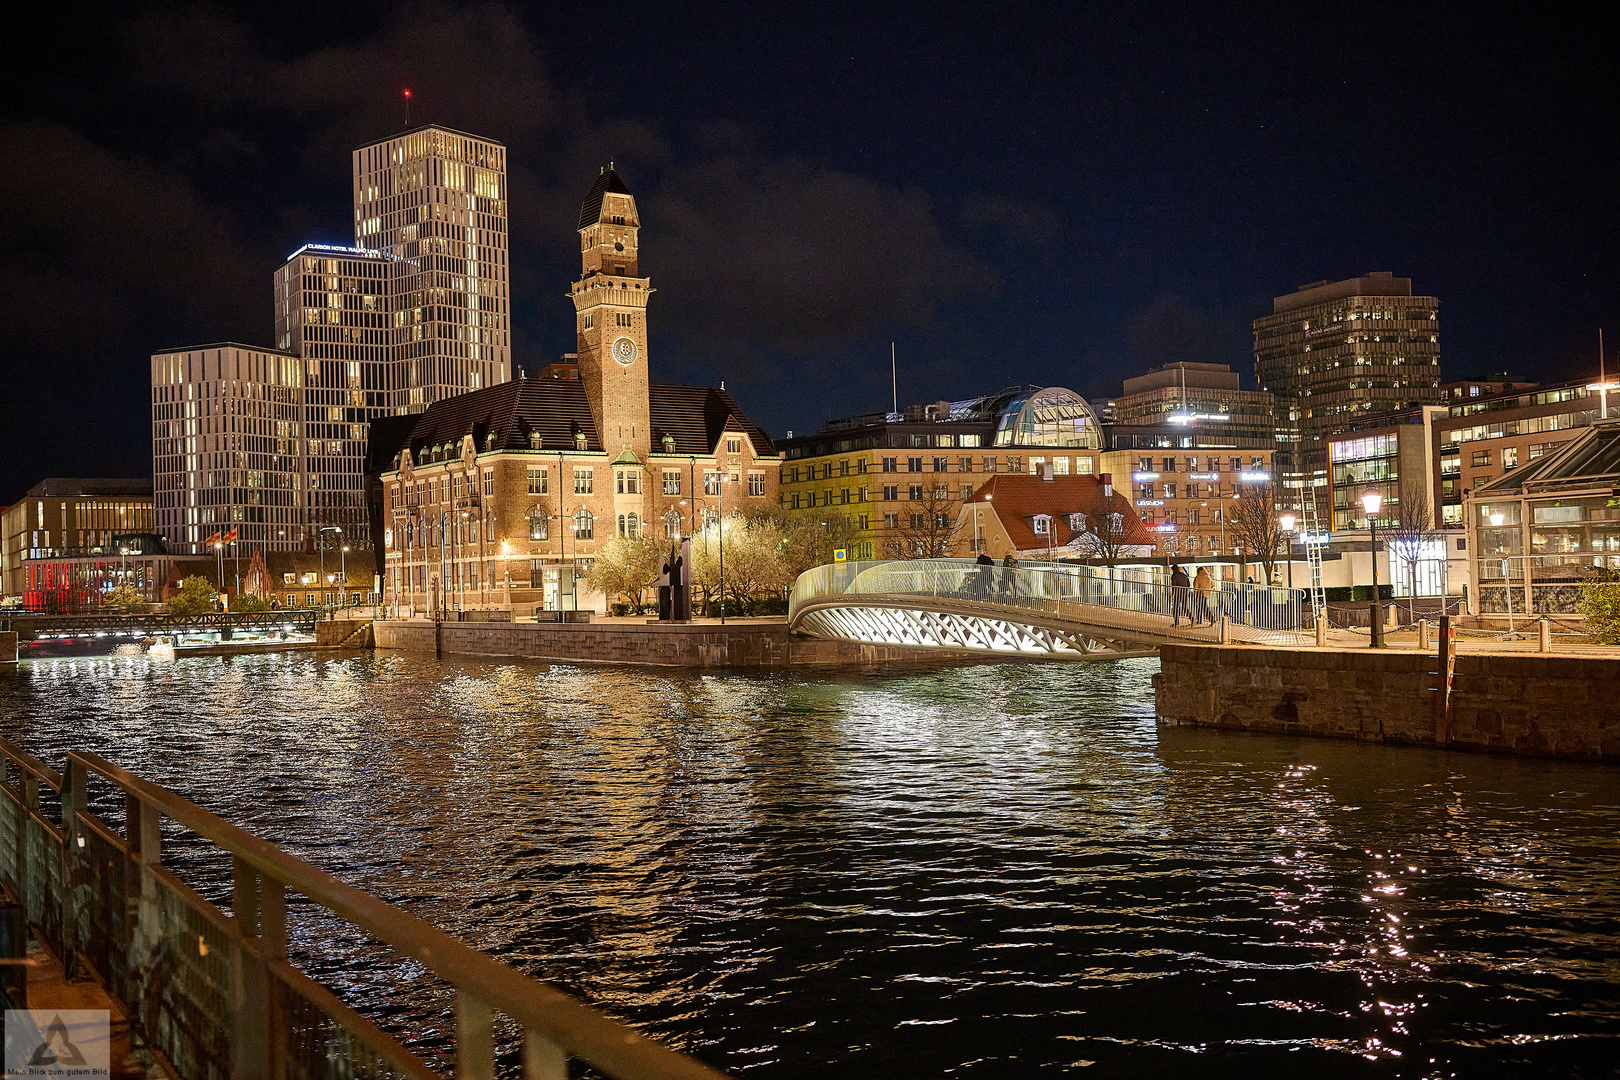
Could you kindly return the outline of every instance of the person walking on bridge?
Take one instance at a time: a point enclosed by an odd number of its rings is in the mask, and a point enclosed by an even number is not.
[[[977,569],[974,575],[972,587],[972,597],[977,600],[986,601],[990,598],[992,580],[994,573],[994,562],[985,552],[980,552],[976,560]]]
[[[1213,624],[1215,620],[1211,610],[1210,597],[1213,590],[1213,578],[1207,566],[1201,566],[1198,570],[1192,586],[1195,597],[1194,625],[1206,622]]]
[[[1013,550],[1009,549],[1006,553],[1002,562],[1001,579],[999,591],[1001,597],[1011,596],[1016,599],[1018,590],[1016,577],[1018,566],[1018,562]]]
[[[1191,624],[1192,620],[1190,589],[1191,583],[1185,570],[1180,564],[1174,564],[1170,578],[1173,625],[1179,625],[1181,619],[1184,615]]]

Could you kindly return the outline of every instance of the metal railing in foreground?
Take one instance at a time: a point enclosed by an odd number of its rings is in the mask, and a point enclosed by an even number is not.
[[[495,1072],[497,1016],[504,1015],[522,1031],[521,1064],[528,1080],[564,1080],[572,1057],[623,1080],[719,1080],[724,1075],[658,1044],[593,1009],[247,833],[175,794],[90,753],[69,753],[62,774],[0,738],[6,774],[0,792],[0,882],[23,903],[36,932],[70,966],[86,962],[123,1004],[132,1024],[181,1080],[337,1080],[438,1077],[430,1065],[288,961],[288,892],[297,893],[450,984],[455,994],[455,1076],[460,1080],[489,1080]],[[166,818],[230,855],[232,866],[231,912],[226,913],[180,880],[161,864],[161,821]],[[90,779],[109,781],[125,805],[124,836],[87,808]],[[57,822],[47,812],[53,802],[61,811]]]
[[[1024,563],[1015,568],[982,565],[966,558],[830,563],[805,572],[796,580],[790,603],[789,624],[806,605],[842,596],[913,598],[984,605],[988,608],[1022,609],[1058,619],[1128,631],[1134,629],[1162,637],[1201,639],[1207,635],[1178,629],[1192,624],[1215,625],[1225,615],[1233,640],[1264,643],[1291,643],[1303,637],[1304,591],[1235,582],[1216,582],[1207,593],[1168,584],[1168,575],[1131,568],[1113,568],[1055,563]]]

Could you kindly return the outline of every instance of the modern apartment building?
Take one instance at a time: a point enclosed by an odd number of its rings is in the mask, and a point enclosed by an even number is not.
[[[305,360],[297,355],[227,341],[154,355],[151,360],[154,529],[176,553],[202,554],[207,537],[236,528],[238,545],[284,549],[303,548],[311,487],[320,483],[311,463],[320,459],[315,447],[305,446]]]
[[[1061,387],[1021,387],[958,402],[939,401],[911,406],[899,413],[878,413],[825,422],[815,435],[785,438],[780,478],[781,505],[789,510],[822,508],[852,518],[858,531],[852,558],[899,557],[932,544],[941,528],[954,534],[960,510],[986,475],[1005,473],[1084,475],[1097,473],[1102,445],[1101,428],[1089,404],[1075,392]],[[963,537],[965,549],[974,546],[973,538]]]
[[[509,380],[511,371],[505,148],[490,140],[433,125],[369,143],[352,152],[355,247],[309,243],[272,274],[275,349],[230,343],[166,350],[151,357],[157,527],[175,551],[200,554],[209,535],[234,529],[240,542],[273,550],[303,550],[328,526],[339,526],[355,546],[371,543],[363,481],[368,422],[377,417],[421,412],[434,401]]]
[[[1239,375],[1224,364],[1177,362],[1150,370],[1146,374],[1124,380],[1124,394],[1112,400],[1108,417],[1109,449],[1176,447],[1182,449],[1270,448],[1274,443],[1274,394],[1240,389]]]
[[[1551,386],[1537,386],[1484,396],[1465,396],[1467,384],[1448,384],[1446,389],[1454,391],[1445,414],[1434,422],[1434,469],[1438,479],[1435,500],[1439,528],[1463,529],[1465,499],[1487,482],[1548,455],[1577,436],[1601,417],[1601,394],[1583,380]],[[1614,404],[1620,407],[1620,394]]]
[[[1402,520],[1402,502],[1420,505],[1423,528],[1433,528],[1434,519],[1432,495],[1435,488],[1433,449],[1436,423],[1447,414],[1443,406],[1424,406],[1414,409],[1364,419],[1327,439],[1332,512],[1331,529],[1336,532],[1360,529],[1367,524],[1360,497],[1369,490],[1379,491],[1382,501],[1378,522],[1380,527],[1393,527]]]
[[[37,483],[0,518],[0,585],[6,598],[21,598],[27,607],[44,607],[46,594],[66,594],[81,574],[81,567],[69,568],[70,562],[117,566],[129,554],[146,552],[151,546],[153,512],[152,485],[145,479],[100,478],[50,478]],[[110,589],[119,582],[114,574],[99,578]],[[78,603],[94,602],[81,596]]]
[[[1326,437],[1351,425],[1357,417],[1441,402],[1438,300],[1413,294],[1410,279],[1376,271],[1340,282],[1315,282],[1274,300],[1274,312],[1253,321],[1255,374],[1262,389],[1275,395],[1275,425],[1279,442],[1280,500],[1302,505],[1308,491],[1316,496],[1318,511],[1326,515],[1330,482]]]

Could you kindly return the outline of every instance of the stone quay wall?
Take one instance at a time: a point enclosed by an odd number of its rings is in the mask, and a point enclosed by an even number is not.
[[[608,663],[665,667],[706,668],[736,667],[782,669],[810,666],[865,667],[902,663],[931,665],[987,662],[982,654],[949,650],[925,650],[855,644],[790,635],[785,622],[772,623],[702,624],[544,623],[441,623],[441,651],[447,654],[519,657],[573,663]],[[373,625],[375,647],[432,653],[435,649],[435,625],[416,621],[378,622]]]
[[[1174,645],[1161,648],[1161,672],[1154,677],[1157,716],[1163,724],[1428,746],[1475,751],[1620,761],[1620,660],[1597,657],[1562,657],[1533,654],[1461,653],[1456,659],[1448,708],[1435,655],[1411,651]]]

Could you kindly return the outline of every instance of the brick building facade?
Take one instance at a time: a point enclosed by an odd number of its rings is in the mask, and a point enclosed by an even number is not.
[[[616,537],[652,537],[673,542],[721,516],[777,505],[779,454],[724,389],[650,384],[647,369],[647,303],[653,288],[639,273],[635,200],[611,167],[598,178],[580,212],[582,276],[573,286],[578,353],[530,378],[501,384],[431,404],[411,429],[383,473],[384,603],[402,615],[452,608],[527,606],[562,610],[599,606],[601,598],[581,599],[582,578],[604,544]]]

